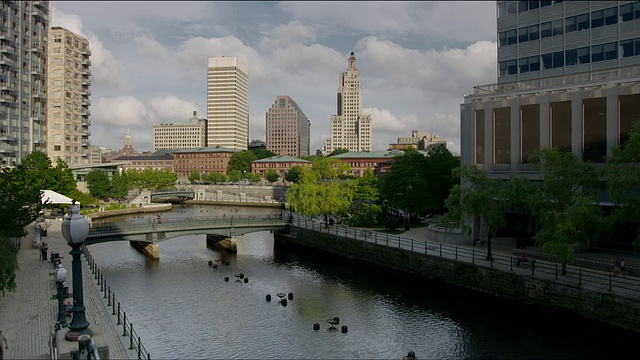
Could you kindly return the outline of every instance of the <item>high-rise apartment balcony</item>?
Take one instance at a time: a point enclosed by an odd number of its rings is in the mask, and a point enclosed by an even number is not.
[[[0,154],[3,154],[7,156],[13,156],[14,152],[13,150],[9,149],[0,148]]]
[[[87,136],[85,137],[90,137],[91,133],[88,129],[84,130],[83,129],[82,135],[83,137]]]
[[[39,9],[45,11],[43,10],[48,10],[48,7],[46,1],[33,1],[32,3],[34,7],[38,8]]]
[[[15,103],[17,97],[7,94],[0,93],[0,103]]]
[[[31,120],[36,123],[42,123],[44,120],[44,116],[40,114],[34,114],[31,116]]]
[[[7,56],[0,56],[0,66],[4,65],[7,66],[11,67],[15,67],[15,60],[14,60]]]
[[[35,138],[34,136],[33,143],[36,144],[44,144],[46,143],[46,139],[44,137],[36,136]]]
[[[15,142],[17,141],[16,137],[10,135],[6,133],[0,133],[0,141],[5,142]]]
[[[82,64],[86,66],[90,66],[91,65],[91,61],[87,58],[85,57],[84,59],[83,57]]]
[[[84,49],[86,50],[82,50],[80,51],[82,55],[89,56],[91,55],[91,51],[88,49]]]
[[[90,76],[91,75],[91,71],[87,68],[83,67],[81,71],[81,74],[86,76]]]
[[[44,75],[44,71],[41,67],[37,66],[32,66],[31,72],[31,76],[32,75],[39,77],[43,77]]]
[[[90,106],[91,103],[88,97],[83,97],[81,104],[83,107],[87,107]]]
[[[1,44],[0,47],[0,53],[5,54],[9,54],[14,55],[16,50],[15,47],[7,44]]]
[[[31,10],[31,16],[42,19],[42,20],[46,20],[46,16],[43,12],[43,10],[40,10],[36,8]]]
[[[32,92],[32,98],[37,99],[46,99],[46,94],[40,89],[38,88],[33,91]]]
[[[8,42],[12,44],[14,43],[13,36],[10,35],[8,31],[4,30],[0,30],[0,40],[5,41],[3,42]]]
[[[0,81],[0,91],[6,92],[10,94],[15,94],[17,90],[16,89],[16,84],[12,82],[4,81]]]
[[[81,92],[82,95],[85,96],[90,96],[91,94],[91,92],[88,87],[87,88],[83,88]]]
[[[40,44],[36,43],[32,43],[31,48],[30,46],[30,51],[34,53],[41,54],[43,53],[42,49],[40,48]]]

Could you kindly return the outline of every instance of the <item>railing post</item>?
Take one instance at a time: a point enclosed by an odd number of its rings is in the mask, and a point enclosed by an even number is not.
[[[582,281],[582,268],[579,268],[579,284],[581,287]]]
[[[112,315],[116,315],[116,305],[115,296],[115,292],[113,292],[112,295]]]
[[[111,306],[111,294],[110,285],[108,288],[108,302],[107,306]]]
[[[121,336],[125,336],[127,335],[126,324],[126,312],[123,312],[123,335]]]
[[[130,323],[130,333],[129,331],[130,337],[130,345],[129,350],[134,349],[133,342],[133,325],[134,324]]]
[[[94,279],[96,280],[98,279],[99,269],[96,268],[96,271],[94,273]]]
[[[100,290],[101,293],[103,291],[104,279],[101,273],[99,280]]]
[[[117,312],[117,325],[120,325],[121,323],[121,311],[120,304],[118,301]]]
[[[102,298],[108,298],[107,293],[107,286],[106,282],[103,281],[104,285],[104,297]]]
[[[141,340],[139,335],[138,338],[138,345],[137,350],[138,360],[141,360]]]
[[[151,354],[147,352],[147,360],[151,360],[150,355]]]
[[[414,239],[411,239],[411,249],[413,252],[414,248]]]
[[[475,263],[475,249],[472,249],[472,264]]]

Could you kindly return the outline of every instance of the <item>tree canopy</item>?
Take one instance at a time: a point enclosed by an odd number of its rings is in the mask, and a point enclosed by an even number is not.
[[[230,176],[233,171],[239,171],[240,174],[243,174],[244,172],[249,173],[251,172],[251,162],[259,159],[253,151],[243,151],[241,152],[234,153],[229,161],[227,169],[227,175]]]
[[[280,176],[278,172],[277,171],[273,169],[269,169],[265,174],[265,179],[268,181],[273,183],[274,182],[278,180]]]

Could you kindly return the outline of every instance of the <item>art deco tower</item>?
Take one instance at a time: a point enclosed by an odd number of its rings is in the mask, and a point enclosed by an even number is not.
[[[347,71],[340,74],[339,79],[339,84],[337,96],[337,115],[332,115],[331,119],[330,138],[326,139],[325,150],[327,154],[338,148],[345,148],[353,152],[371,151],[371,143],[372,139],[371,128],[371,119],[370,115],[362,115],[362,104],[361,83],[354,52],[351,52],[349,59],[349,66]]]
[[[248,94],[248,72],[246,66],[241,60],[234,57],[217,57],[208,59],[207,82],[207,146],[211,147],[216,146],[247,151],[249,140],[249,117]]]

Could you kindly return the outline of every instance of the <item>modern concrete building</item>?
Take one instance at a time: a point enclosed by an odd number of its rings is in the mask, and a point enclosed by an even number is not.
[[[260,177],[265,178],[266,172],[271,169],[277,171],[281,178],[284,178],[289,169],[294,166],[312,166],[312,162],[287,155],[279,155],[276,156],[258,160],[251,162],[251,172],[260,175]]]
[[[412,130],[411,137],[398,137],[397,143],[393,143],[389,145],[389,150],[404,150],[408,148],[408,147],[412,147],[417,150],[422,150],[427,151],[433,147],[442,145],[446,147],[447,143],[445,139],[438,136],[434,133],[429,133],[421,132],[417,130]]]
[[[98,164],[102,163],[102,151],[100,147],[96,146],[90,146],[89,149],[90,159],[88,163],[91,164]]]
[[[90,133],[90,56],[89,41],[85,38],[66,29],[59,27],[54,27],[49,30],[48,37],[47,91],[48,98],[47,105],[47,153],[54,165],[60,158],[70,165],[87,164],[91,163],[90,143],[89,139]]]
[[[215,147],[206,147],[180,150],[174,151],[173,156],[174,161],[173,164],[175,173],[180,180],[186,180],[193,169],[203,174],[212,173],[218,173],[226,175],[228,164],[233,154],[240,151],[240,150],[217,146]]]
[[[0,5],[0,166],[15,166],[26,156],[33,151],[46,151],[47,130],[46,126],[47,96],[46,81],[47,35],[49,26],[50,6],[49,1],[3,1]]]
[[[217,57],[208,59],[207,80],[207,147],[219,146],[241,150],[247,150],[249,141],[249,117],[248,94],[248,69],[240,59],[233,57]]]
[[[323,151],[326,155],[339,148],[344,148],[354,152],[371,151],[372,138],[371,125],[371,119],[370,115],[362,115],[362,98],[360,77],[354,52],[351,52],[349,59],[349,65],[347,71],[340,74],[337,98],[337,114],[331,116],[330,137],[326,139],[325,147]]]
[[[293,157],[306,156],[310,156],[310,122],[307,117],[299,107],[297,103],[288,96],[278,96],[275,102],[266,114],[266,149],[278,155],[288,155]]]
[[[603,163],[615,147],[627,141],[632,123],[640,119],[640,1],[497,1],[498,61],[498,83],[474,87],[473,93],[465,96],[461,109],[461,164],[476,165],[486,170],[491,177],[506,178],[511,171],[526,174],[533,180],[540,178],[528,161],[528,156],[538,149],[552,147],[571,152],[584,161]]]
[[[200,147],[206,147],[207,131],[207,120],[203,118],[198,118],[196,111],[193,111],[193,116],[185,123],[176,123],[178,124],[169,123],[157,125],[153,127],[153,137],[154,141],[153,148],[153,152],[164,149],[186,149]]]

